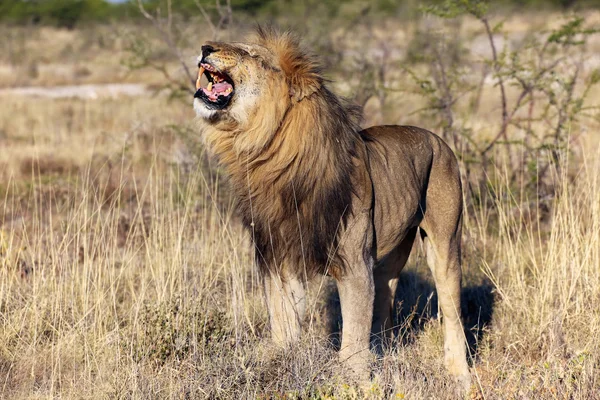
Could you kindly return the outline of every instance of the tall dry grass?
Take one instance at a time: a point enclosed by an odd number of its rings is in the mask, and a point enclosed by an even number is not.
[[[417,243],[399,284],[396,341],[374,363],[372,388],[354,388],[336,359],[340,325],[339,304],[332,281],[322,277],[311,284],[310,310],[301,342],[285,353],[269,345],[267,319],[259,277],[253,267],[250,243],[239,222],[219,169],[206,160],[197,144],[191,107],[151,94],[143,98],[84,100],[2,98],[0,110],[0,327],[0,398],[366,398],[455,398],[452,381],[448,378],[442,364],[442,336],[437,316],[437,301],[430,273]],[[542,199],[508,181],[509,171],[491,166],[483,191],[490,202],[477,208],[471,204],[465,218],[463,307],[475,385],[470,397],[492,399],[555,398],[600,399],[600,217],[600,149],[594,123],[576,140],[585,142],[556,176],[557,196]],[[489,135],[498,112],[484,90],[481,112],[469,118],[480,135]],[[405,101],[380,113],[389,122],[408,122],[422,124],[405,95]],[[65,42],[84,47],[78,35],[61,31]],[[38,84],[63,83],[69,78],[46,79],[42,72]],[[12,72],[5,74],[2,83],[13,79]],[[26,46],[41,46],[29,38]],[[95,72],[82,80],[93,82]]]
[[[334,349],[339,323],[337,299],[330,280],[314,282],[310,316],[302,343],[285,353],[267,344],[266,315],[258,276],[253,267],[249,242],[216,175],[199,168],[190,169],[164,155],[178,152],[161,123],[116,146],[98,146],[96,152],[105,152],[102,164],[72,147],[71,173],[43,169],[49,138],[33,144],[9,135],[3,139],[19,150],[3,156],[25,165],[3,180],[3,195],[0,282],[0,369],[2,398],[181,398],[269,398],[281,396],[360,398],[366,394],[351,386],[337,364]],[[502,178],[507,172],[497,169],[489,179],[496,206],[476,211],[465,220],[465,312],[477,392],[483,398],[597,398],[599,393],[600,337],[600,192],[600,148],[590,145],[573,181],[562,175],[560,191],[543,221],[532,217],[539,204],[526,202]],[[429,273],[417,245],[398,292],[399,311],[396,343],[375,363],[375,378],[370,397],[453,398],[452,385],[442,367],[442,337],[436,317],[436,301]],[[85,122],[71,131],[73,143],[105,130],[97,121],[110,104],[84,108]],[[46,117],[28,135],[43,137],[47,126],[67,129],[68,119]],[[20,118],[35,120],[43,108],[57,106],[40,100],[36,107],[20,109]],[[138,116],[114,113],[110,124],[125,131]],[[130,107],[137,110],[160,104],[137,98]],[[78,100],[68,100],[58,114],[83,106]],[[3,113],[2,123],[8,127],[13,113]],[[28,136],[16,126],[8,131]],[[33,159],[20,157],[27,152]]]
[[[474,369],[485,393],[489,384],[488,394],[503,398],[526,398],[542,396],[546,398],[598,398],[599,392],[598,370],[600,363],[598,348],[600,337],[598,330],[600,313],[595,305],[600,293],[600,228],[598,216],[600,211],[599,174],[600,166],[599,147],[594,146],[579,166],[575,182],[570,181],[565,172],[559,177],[560,187],[545,222],[530,219],[533,210],[540,207],[540,203],[529,204],[501,184],[493,189],[498,199],[496,207],[498,225],[496,234],[490,234],[487,217],[481,214],[467,221],[468,238],[480,243],[473,244],[478,255],[474,261],[494,285],[497,299],[493,312],[492,322],[478,347],[479,355]]]

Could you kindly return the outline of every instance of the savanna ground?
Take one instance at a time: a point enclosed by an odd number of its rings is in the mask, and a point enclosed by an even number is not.
[[[249,240],[241,227],[220,170],[204,153],[194,126],[190,94],[181,101],[164,88],[166,74],[149,67],[149,59],[172,76],[180,74],[178,64],[150,25],[109,25],[74,29],[1,27],[0,86],[9,87],[113,83],[143,83],[149,88],[145,95],[87,98],[44,98],[4,92],[0,96],[0,398],[456,398],[452,381],[447,377],[442,364],[442,338],[432,280],[418,242],[403,274],[397,296],[396,340],[375,362],[372,388],[355,388],[335,358],[341,320],[333,281],[324,277],[312,283],[310,309],[301,343],[285,352],[271,348],[259,275],[254,271]],[[523,146],[525,138],[547,128],[533,107],[524,107],[528,125],[511,124],[509,132],[515,139],[490,150],[486,164],[478,161],[468,143],[491,143],[502,122],[497,79],[482,74],[482,85],[476,86],[477,107],[458,92],[448,138],[469,136],[468,142],[452,141],[465,172],[464,268],[463,303],[474,385],[468,398],[600,399],[600,120],[594,105],[600,104],[600,91],[592,86],[578,112],[587,117],[563,120],[565,140],[557,158],[546,144]],[[413,78],[435,73],[434,63],[417,57],[428,48],[422,32],[440,29],[475,55],[490,56],[484,29],[470,16],[446,23],[431,17],[409,20],[391,17],[339,19],[329,24],[311,16],[304,38],[312,50],[323,57],[335,90],[365,105],[365,127],[374,123],[415,124],[440,132],[449,128],[447,121],[420,111],[437,92],[420,90],[433,83]],[[558,12],[500,14],[496,21],[505,20],[502,43],[511,47],[569,20]],[[600,39],[592,35],[584,46],[575,94],[580,93],[599,67]],[[180,26],[192,44],[182,45],[191,69],[201,43],[212,35],[199,21]],[[243,38],[244,26],[223,31],[223,39]],[[599,25],[600,12],[586,10],[586,26]],[[507,102],[515,104],[520,88],[506,84]],[[468,63],[460,50],[456,72]],[[140,53],[141,36],[152,45]],[[142,53],[141,69],[131,68]],[[283,26],[293,24],[280,17]]]

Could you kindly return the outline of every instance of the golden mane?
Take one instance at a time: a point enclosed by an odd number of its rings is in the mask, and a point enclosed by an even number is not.
[[[255,245],[258,264],[263,268],[277,271],[287,259],[290,265],[304,266],[303,271],[292,271],[310,276],[318,272],[324,273],[335,256],[338,232],[351,211],[351,179],[356,144],[360,142],[359,125],[360,112],[358,108],[333,95],[325,85],[318,63],[300,47],[298,40],[290,33],[278,33],[271,29],[258,28],[258,43],[274,54],[285,77],[285,82],[269,82],[269,86],[284,84],[289,88],[289,98],[273,98],[271,91],[259,101],[276,103],[275,111],[258,109],[254,116],[250,117],[248,126],[242,127],[224,121],[205,133],[206,142],[226,168],[239,200],[239,208],[245,224],[250,230]]]

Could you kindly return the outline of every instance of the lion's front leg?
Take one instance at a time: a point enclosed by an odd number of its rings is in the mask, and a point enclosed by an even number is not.
[[[304,317],[306,302],[305,284],[295,276],[283,273],[279,274],[271,274],[267,273],[264,278],[264,285],[271,328],[272,338],[275,343],[280,345],[285,346],[297,340],[300,334],[301,324]]]
[[[340,299],[343,323],[342,336],[342,341],[339,358],[353,370],[359,379],[368,379],[370,370],[371,353],[369,349],[371,328],[373,315],[374,293],[374,287],[372,269],[372,265],[365,265],[365,261],[352,266],[352,270],[346,272],[343,277],[337,280],[337,285]]]
[[[343,325],[342,332],[342,342],[340,352],[340,359],[354,371],[360,380],[365,380],[369,378],[371,354],[369,349],[375,294],[373,270],[374,266],[374,261],[372,253],[372,229],[370,212],[366,211],[356,216],[354,220],[348,223],[348,228],[343,234],[339,253],[345,265],[339,277],[335,277],[340,299]]]

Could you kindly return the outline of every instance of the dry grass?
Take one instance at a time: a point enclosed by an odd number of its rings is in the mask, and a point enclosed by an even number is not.
[[[238,221],[217,168],[208,168],[202,155],[196,160],[186,149],[195,149],[191,107],[153,96],[110,100],[58,100],[3,98],[0,113],[0,194],[3,200],[0,216],[0,398],[296,398],[456,398],[442,365],[442,340],[432,282],[418,243],[402,278],[398,296],[397,341],[375,362],[372,388],[354,388],[336,362],[335,349],[339,334],[339,306],[332,282],[325,278],[312,284],[311,307],[302,341],[285,353],[270,346],[259,279],[253,267],[249,241]],[[600,399],[600,195],[600,150],[596,127],[580,138],[585,150],[571,160],[570,176],[558,175],[559,195],[548,205],[539,203],[505,182],[506,170],[489,170],[489,189],[495,200],[494,206],[474,209],[465,220],[464,305],[475,383],[471,398],[547,398]],[[476,122],[485,128],[490,115],[498,110],[485,109]],[[398,120],[411,105],[396,109]]]
[[[47,27],[34,28],[30,27],[0,26],[0,36],[4,37],[0,45],[0,88],[7,87],[73,85],[77,84],[142,82],[148,84],[161,84],[162,75],[148,70],[131,71],[127,65],[127,56],[123,53],[136,39],[140,33],[156,47],[161,46],[156,33],[146,27],[133,25],[125,26],[115,25],[95,25],[75,30],[59,29]],[[171,55],[168,50],[162,49],[155,56],[155,60],[168,60]],[[195,50],[187,55],[192,65],[195,58],[194,54]],[[169,69],[176,70],[179,65],[175,62],[170,62]]]

